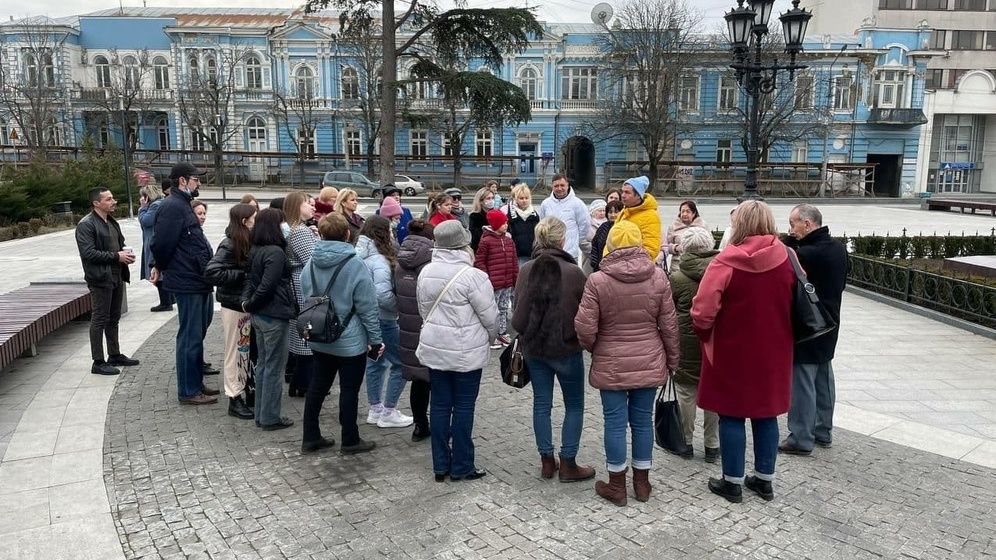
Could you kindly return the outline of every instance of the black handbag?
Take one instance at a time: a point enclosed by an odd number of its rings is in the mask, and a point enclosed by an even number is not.
[[[793,250],[786,246],[785,248],[794,271],[796,277],[796,281],[793,292],[792,316],[794,339],[796,344],[808,341],[823,335],[835,329],[837,325],[820,301],[815,288],[807,279],[803,272],[797,256]]]
[[[502,381],[507,385],[520,389],[529,384],[530,380],[530,374],[520,347],[520,337],[516,336],[512,343],[504,349],[499,358]]]
[[[688,446],[685,441],[679,405],[676,399],[673,383],[669,376],[667,383],[660,390],[655,406],[654,426],[655,430],[655,438],[657,445],[669,453],[681,455],[688,452]]]
[[[340,264],[332,275],[330,280],[323,293],[310,296],[305,300],[303,307],[297,318],[296,329],[300,337],[311,342],[324,343],[332,343],[338,340],[355,314],[355,306],[341,322],[336,312],[335,304],[331,297],[331,290],[337,278],[348,260]],[[310,272],[313,288],[317,288],[315,276],[314,263],[310,268]]]

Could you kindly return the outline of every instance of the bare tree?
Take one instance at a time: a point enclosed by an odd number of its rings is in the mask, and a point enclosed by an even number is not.
[[[660,162],[673,150],[674,139],[684,126],[681,111],[682,80],[698,60],[702,47],[696,36],[702,17],[683,0],[631,0],[620,8],[617,20],[611,28],[605,26],[601,46],[605,55],[597,77],[602,81],[596,108],[584,127],[595,142],[613,139],[635,139],[647,154],[652,188],[659,177]]]
[[[64,36],[61,40],[51,28],[51,22],[46,18],[33,18],[24,21],[22,25],[5,29],[8,33],[0,36],[0,109],[21,133],[22,140],[37,157],[45,157],[48,148],[60,144],[59,131],[65,106],[63,72],[56,72],[56,64],[62,53]]]
[[[203,57],[197,58],[195,65],[188,65],[188,74],[178,76],[179,90],[179,107],[182,120],[193,136],[203,145],[209,146],[213,156],[215,182],[221,186],[223,199],[227,198],[224,177],[224,153],[227,143],[241,131],[240,126],[229,121],[237,90],[236,74],[252,52],[252,48],[246,45],[236,44],[231,46],[221,47],[206,52]]]
[[[382,99],[384,92],[382,73],[382,25],[367,13],[359,13],[354,17],[343,22],[341,32],[342,46],[350,55],[352,63],[342,68],[341,75],[342,98],[344,102],[344,110],[360,124],[362,135],[366,142],[365,151],[368,177],[376,177],[374,155],[383,124]]]
[[[296,85],[292,88],[274,88],[274,100],[273,113],[279,127],[283,129],[287,136],[295,146],[296,155],[299,171],[299,182],[303,186],[305,182],[305,170],[306,160],[315,158],[315,136],[316,130],[322,119],[322,115],[319,110],[314,83],[310,84]]]

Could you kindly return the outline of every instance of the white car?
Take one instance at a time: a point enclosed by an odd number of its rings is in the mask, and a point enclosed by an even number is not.
[[[402,191],[403,195],[410,196],[423,193],[425,189],[422,183],[411,178],[411,177],[404,175],[395,175],[393,184]]]

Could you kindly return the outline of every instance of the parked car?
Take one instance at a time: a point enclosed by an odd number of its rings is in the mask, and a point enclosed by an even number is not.
[[[411,196],[425,192],[423,182],[417,181],[406,175],[395,175],[394,180],[394,185],[402,191],[407,196]]]
[[[358,194],[358,196],[380,198],[382,195],[381,188],[376,182],[372,181],[362,173],[346,171],[329,171],[324,174],[319,187],[331,186],[340,189],[347,188],[355,190]]]

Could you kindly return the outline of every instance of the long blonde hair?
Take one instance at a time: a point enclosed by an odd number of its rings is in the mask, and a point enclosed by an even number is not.
[[[357,196],[357,194],[355,190],[349,188],[345,188],[340,190],[336,198],[333,208],[335,212],[342,213],[344,216],[346,213],[342,205],[348,199],[350,195]]]
[[[156,200],[163,198],[163,194],[159,186],[151,183],[140,189],[140,196],[145,196],[148,200],[149,203],[153,202]]]
[[[769,206],[763,202],[755,200],[748,200],[741,203],[737,208],[731,219],[731,224],[733,231],[730,241],[730,245],[741,245],[747,237],[759,235],[777,235],[778,233],[773,214]]]
[[[483,207],[483,198],[490,194],[493,194],[488,187],[483,187],[477,191],[474,197],[472,208],[471,212],[478,212],[487,211]]]

